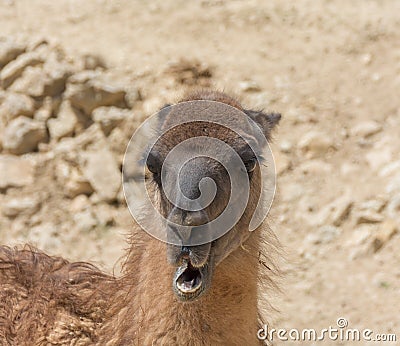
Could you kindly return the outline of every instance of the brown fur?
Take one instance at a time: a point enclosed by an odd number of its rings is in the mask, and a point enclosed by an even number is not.
[[[16,249],[0,246],[0,345],[198,345],[250,345],[259,344],[256,337],[259,323],[258,295],[259,277],[265,283],[271,283],[269,277],[262,274],[259,257],[261,247],[269,253],[273,237],[268,233],[266,225],[252,233],[250,237],[216,267],[211,289],[197,300],[186,303],[178,302],[171,288],[171,280],[174,268],[166,263],[166,245],[146,234],[137,224],[132,231],[129,250],[125,261],[123,275],[119,278],[108,276],[89,263],[71,263],[61,258],[49,256],[33,248],[27,247]],[[205,92],[189,95],[185,100],[207,99],[221,101],[242,110],[240,104],[224,94],[213,92]],[[269,239],[265,245],[262,239]]]

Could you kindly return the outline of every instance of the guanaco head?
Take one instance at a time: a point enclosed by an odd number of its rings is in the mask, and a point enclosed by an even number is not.
[[[149,174],[148,183],[153,186],[151,197],[160,214],[166,219],[165,228],[168,262],[177,268],[171,282],[177,297],[183,301],[194,300],[211,287],[213,269],[250,236],[249,226],[261,197],[261,167],[262,153],[272,130],[281,118],[279,114],[248,110],[243,108],[236,100],[223,93],[203,91],[192,94],[173,107],[167,106],[160,111],[160,135],[147,154],[146,163]]]

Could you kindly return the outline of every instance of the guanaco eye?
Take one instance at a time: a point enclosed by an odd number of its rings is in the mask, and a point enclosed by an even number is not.
[[[148,156],[146,161],[146,165],[150,172],[151,172],[155,175],[159,175],[161,171],[162,165],[161,159],[159,153],[154,151],[151,151]]]
[[[256,167],[257,163],[257,159],[254,158],[254,159],[249,160],[245,162],[244,163],[245,167],[247,172],[250,173],[254,171]]]

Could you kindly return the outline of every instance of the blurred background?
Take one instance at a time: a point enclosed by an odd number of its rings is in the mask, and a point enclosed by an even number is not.
[[[214,0],[183,1],[29,0],[0,0],[0,243],[11,245],[28,242],[52,254],[75,260],[93,261],[105,270],[118,272],[119,265],[114,265],[126,247],[125,238],[133,221],[127,210],[120,184],[120,173],[123,154],[129,138],[140,123],[165,103],[177,101],[184,91],[194,87],[213,87],[238,96],[247,107],[277,111],[284,115],[273,144],[278,176],[277,195],[268,221],[282,244],[287,257],[282,263],[281,293],[269,294],[269,300],[278,311],[270,313],[272,325],[277,328],[325,328],[336,325],[337,318],[345,317],[352,328],[368,328],[377,333],[396,333],[400,337],[400,2],[396,0],[373,1],[369,0],[230,1]]]

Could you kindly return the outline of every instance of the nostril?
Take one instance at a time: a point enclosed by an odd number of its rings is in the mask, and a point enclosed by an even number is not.
[[[190,259],[190,251],[189,247],[185,246],[184,245],[181,249],[180,256],[183,259]]]

